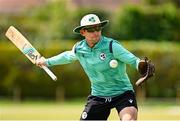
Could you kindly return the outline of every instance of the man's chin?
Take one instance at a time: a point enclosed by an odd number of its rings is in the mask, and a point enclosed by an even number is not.
[[[100,40],[100,37],[95,37],[93,40],[97,42]]]
[[[99,42],[100,39],[95,39],[94,38],[93,43],[95,43],[95,44]]]

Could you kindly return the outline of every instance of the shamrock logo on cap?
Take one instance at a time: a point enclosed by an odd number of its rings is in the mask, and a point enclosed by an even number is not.
[[[92,18],[89,18],[90,23],[91,22],[95,22],[95,18],[94,17],[90,17]]]

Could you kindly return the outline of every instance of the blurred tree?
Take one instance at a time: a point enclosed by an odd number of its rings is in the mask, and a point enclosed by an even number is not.
[[[178,7],[180,7],[180,0],[143,0],[149,4],[154,5],[160,5],[166,3],[172,3],[176,5]]]
[[[114,20],[115,20],[111,29],[111,34],[117,39],[121,38],[122,39],[128,40],[137,39],[143,39],[162,40],[174,40],[179,41],[180,37],[177,33],[180,29],[180,16],[177,8],[172,4],[165,4],[161,6],[151,6],[147,7],[141,6],[128,5],[121,8],[117,15],[115,16]]]
[[[174,2],[180,9],[180,0],[171,0],[174,1]]]
[[[43,46],[48,46],[49,42],[49,41],[53,40],[57,40],[61,38],[65,35],[62,32],[61,34],[62,29],[66,29],[68,28],[64,28],[65,22],[68,21],[68,13],[67,9],[66,0],[60,0],[62,1],[56,0],[52,2],[51,2],[48,4],[39,8],[30,11],[30,15],[28,21],[29,25],[35,29],[36,29],[36,39],[41,40],[43,40]]]
[[[168,1],[172,1],[170,0],[145,0],[145,2],[147,2],[149,4],[153,5],[157,5],[161,4],[165,2],[167,3]]]

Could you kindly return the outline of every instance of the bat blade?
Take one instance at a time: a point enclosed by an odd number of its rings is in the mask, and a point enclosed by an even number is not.
[[[35,64],[36,60],[41,57],[40,53],[36,50],[26,38],[14,27],[12,26],[10,26],[6,33],[6,37],[8,37],[15,46],[24,54],[25,54],[26,57],[34,64]]]
[[[40,53],[36,50],[26,38],[14,27],[12,26],[10,26],[7,31],[6,34],[5,34],[8,39],[12,41],[11,42],[26,56],[33,64],[35,64],[37,59],[41,57]],[[57,80],[57,78],[48,68],[44,67],[43,68],[46,72],[53,80]]]

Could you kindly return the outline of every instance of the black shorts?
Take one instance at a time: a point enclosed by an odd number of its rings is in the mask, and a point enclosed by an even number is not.
[[[126,92],[118,96],[114,97],[103,97],[91,96],[93,95],[88,96],[87,103],[85,106],[85,108],[81,116],[80,120],[107,120],[108,117],[112,108],[116,108],[116,109],[118,112],[119,113],[123,108],[133,106],[137,109],[137,104],[134,92],[132,91],[126,91]]]

